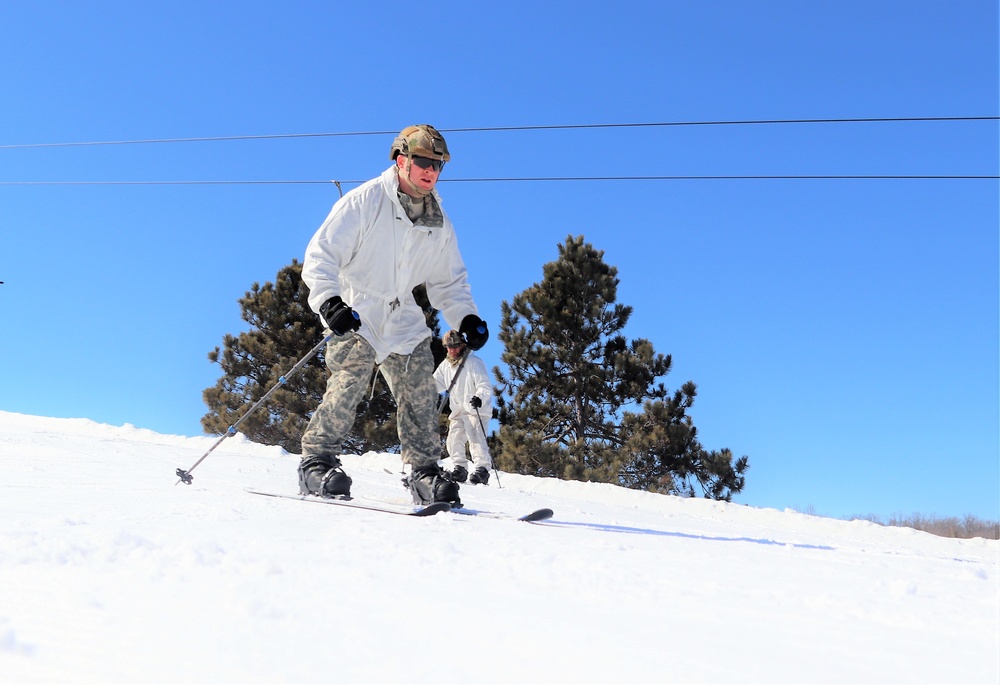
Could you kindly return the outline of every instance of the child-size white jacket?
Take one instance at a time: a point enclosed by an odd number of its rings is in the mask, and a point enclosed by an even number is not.
[[[358,333],[372,345],[379,363],[392,353],[406,355],[431,334],[422,311],[413,298],[412,291],[415,286],[425,283],[431,305],[440,311],[449,327],[457,329],[465,316],[478,313],[468,281],[466,268],[460,254],[453,225],[441,206],[436,190],[424,202],[435,202],[440,209],[439,225],[422,225],[411,222],[399,201],[396,167],[392,166],[378,177],[347,193],[338,201],[307,247],[301,276],[310,289],[309,305],[317,313],[324,302],[337,294],[358,313],[361,323]]]

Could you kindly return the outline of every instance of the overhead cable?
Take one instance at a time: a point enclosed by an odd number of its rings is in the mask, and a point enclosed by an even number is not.
[[[487,183],[520,182],[653,181],[714,181],[737,180],[1000,180],[1000,175],[943,175],[939,174],[925,175],[882,174],[878,175],[680,175],[658,176],[591,176],[569,177],[508,177],[440,179],[437,183]],[[359,185],[366,180],[191,180],[168,181],[0,181],[0,186],[106,186],[187,185],[312,185],[333,183],[339,187],[343,185]]]
[[[494,132],[629,128],[762,125],[827,124],[891,123],[898,122],[952,122],[995,121],[1000,120],[1000,116],[954,116],[950,117],[895,117],[790,119],[686,121],[631,123],[543,125],[449,128],[438,128],[444,133]],[[254,140],[387,135],[396,135],[399,131],[356,131],[285,134],[243,135],[102,141],[10,144],[0,145],[0,149],[16,149],[91,146],[233,141]]]

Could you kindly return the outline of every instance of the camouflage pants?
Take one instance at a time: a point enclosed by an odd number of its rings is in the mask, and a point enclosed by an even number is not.
[[[368,390],[375,361],[375,351],[361,336],[351,333],[329,341],[326,351],[326,363],[330,374],[322,401],[315,411],[302,437],[302,457],[321,455],[339,455],[342,451],[342,441],[349,433],[355,421],[358,406]],[[411,464],[415,468],[437,462],[440,452],[440,442],[437,431],[437,390],[433,378],[434,364],[429,339],[425,339],[408,355],[392,354],[381,363],[380,371],[387,382],[397,406],[397,427],[403,462]]]

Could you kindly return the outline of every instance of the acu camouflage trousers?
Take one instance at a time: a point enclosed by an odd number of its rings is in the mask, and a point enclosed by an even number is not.
[[[369,387],[376,358],[375,351],[365,339],[353,332],[341,337],[334,337],[327,345],[325,360],[329,373],[325,392],[302,437],[302,458],[320,455],[336,456],[342,453],[342,443],[355,423],[357,409]],[[437,432],[437,391],[433,376],[434,362],[429,339],[425,339],[408,355],[392,354],[382,362],[379,368],[389,387],[397,406],[397,427],[403,463],[410,463],[414,469],[437,462],[440,455],[440,439]]]

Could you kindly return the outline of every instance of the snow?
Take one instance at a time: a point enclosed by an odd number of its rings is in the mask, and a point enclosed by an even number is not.
[[[946,539],[916,531],[715,502],[634,492],[606,484],[567,482],[500,473],[500,486],[462,486],[467,506],[518,514],[547,505],[556,511],[551,523],[531,524],[448,514],[413,518],[250,495],[245,487],[295,493],[297,456],[235,436],[227,440],[193,471],[193,485],[177,484],[176,468],[189,468],[216,439],[162,435],[134,427],[0,412],[0,683],[998,683],[1000,542]],[[354,494],[405,501],[396,455],[345,456]]]

